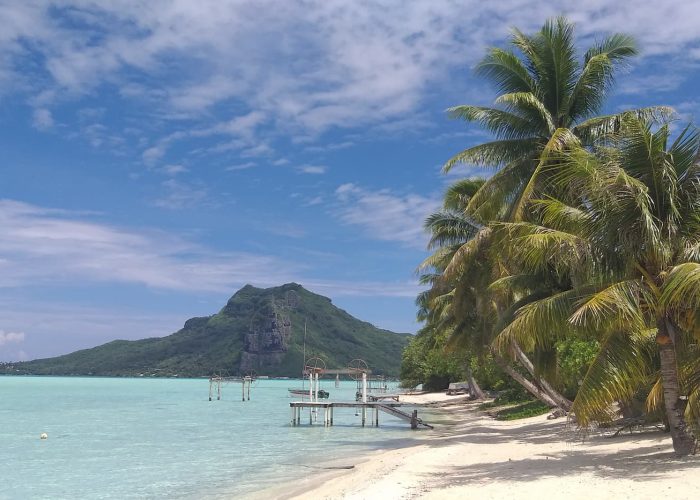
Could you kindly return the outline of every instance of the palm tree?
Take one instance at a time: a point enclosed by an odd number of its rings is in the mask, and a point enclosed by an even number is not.
[[[542,182],[541,177],[551,156],[576,140],[588,146],[598,138],[618,129],[621,114],[598,116],[615,79],[616,70],[637,53],[633,38],[623,34],[614,34],[595,44],[585,52],[582,63],[578,61],[574,38],[574,26],[563,17],[546,21],[538,33],[529,36],[514,28],[511,43],[515,50],[492,48],[476,69],[478,74],[490,80],[500,92],[493,107],[462,105],[448,109],[450,116],[477,123],[495,136],[495,140],[470,147],[451,158],[443,167],[446,172],[461,162],[492,167],[499,169],[471,199],[467,210],[470,215],[485,220],[520,220],[525,218],[528,201],[533,198]],[[634,110],[637,116],[659,118],[667,117],[673,111],[663,106]]]
[[[464,208],[464,216],[479,223],[477,232],[458,248],[443,248],[432,257],[443,261],[448,254],[452,257],[448,263],[444,263],[440,279],[449,282],[464,282],[465,273],[494,243],[493,223],[499,221],[518,221],[530,218],[530,201],[546,188],[552,191],[547,179],[550,167],[561,151],[573,145],[589,146],[596,140],[618,129],[622,114],[597,116],[614,81],[616,70],[636,53],[634,39],[624,34],[612,35],[591,47],[579,63],[574,42],[574,26],[564,18],[557,18],[546,22],[538,33],[529,36],[515,29],[511,41],[515,50],[493,48],[477,67],[477,72],[493,82],[500,93],[494,107],[463,105],[449,109],[451,116],[478,123],[495,136],[495,140],[466,149],[449,160],[443,170],[448,171],[457,163],[470,163],[495,167],[499,170],[473,194]],[[538,373],[517,342],[511,342],[510,351],[544,387],[563,409],[568,410],[570,402],[564,398]],[[538,286],[509,295],[505,307],[496,311],[496,316],[511,317],[506,308],[532,300],[543,293],[542,284],[552,280],[540,280]],[[634,110],[634,115],[658,119],[667,116],[672,111],[661,106]]]
[[[445,273],[445,267],[455,260],[455,253],[463,251],[483,229],[483,225],[467,216],[465,210],[471,198],[483,184],[483,180],[464,179],[450,186],[445,194],[443,210],[430,215],[426,221],[425,226],[432,236],[428,247],[434,251],[419,268],[422,282],[431,286],[430,290],[420,294],[416,302],[419,308],[418,319],[427,323],[423,331],[445,339],[444,348],[449,351],[457,349],[476,354],[482,358],[489,352],[504,372],[537,398],[552,408],[558,407],[565,411],[570,410],[571,402],[562,396],[537,373],[532,363],[515,342],[511,347],[514,356],[531,377],[532,381],[518,371],[499,353],[487,348],[492,341],[493,329],[500,315],[496,303],[490,296],[488,289],[499,267],[498,254],[490,252],[487,245],[481,245],[482,252],[477,254],[456,272]],[[480,392],[468,369],[467,374],[476,392]],[[457,262],[466,262],[458,258]]]
[[[515,256],[532,269],[555,264],[571,277],[571,287],[519,308],[514,320],[499,334],[498,345],[505,346],[514,339],[526,344],[547,346],[562,334],[598,335],[602,348],[583,381],[572,408],[580,425],[609,418],[612,403],[629,400],[641,386],[652,385],[646,405],[651,410],[663,406],[676,454],[685,456],[692,451],[694,443],[691,428],[700,426],[700,356],[696,345],[700,337],[699,311],[700,296],[700,133],[688,127],[672,142],[668,123],[654,130],[648,122],[629,115],[620,120],[620,130],[592,152],[577,146],[551,166],[549,173],[554,190],[564,194],[563,199],[541,199],[533,202],[542,223],[517,222],[500,224],[500,230],[507,233]]]

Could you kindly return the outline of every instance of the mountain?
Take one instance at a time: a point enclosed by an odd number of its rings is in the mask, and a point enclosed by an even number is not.
[[[365,360],[374,373],[398,376],[402,350],[411,336],[377,328],[369,323],[359,320],[333,305],[329,298],[315,294],[294,283],[278,287],[262,289],[247,285],[234,294],[222,310],[212,316],[190,318],[182,329],[170,336],[131,341],[116,340],[100,346],[57,357],[12,364],[7,369],[7,373],[47,375],[160,376],[208,376],[214,374],[246,374],[254,371],[259,375],[299,377],[304,363],[304,345],[307,359],[318,356],[325,361],[327,368],[344,368],[352,359],[359,358]]]

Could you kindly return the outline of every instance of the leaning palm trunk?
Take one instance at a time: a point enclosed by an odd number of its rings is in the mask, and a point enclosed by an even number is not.
[[[542,377],[536,375],[533,363],[530,360],[525,354],[517,342],[513,341],[511,345],[517,360],[524,366],[535,382],[557,405],[561,409],[568,413],[571,409],[573,403],[561,394],[555,389]]]
[[[665,317],[658,321],[657,325],[658,331],[656,339],[660,356],[665,411],[670,430],[674,451],[677,456],[685,456],[691,453],[694,447],[694,440],[689,431],[684,415],[686,402],[680,398],[680,393],[675,342],[675,330],[669,319]]]
[[[494,351],[492,351],[494,359],[501,369],[508,375],[536,398],[546,405],[553,409],[559,408],[559,405],[546,393],[539,387],[534,384],[519,373],[504,359]]]
[[[478,400],[482,400],[485,399],[485,395],[476,381],[473,376],[471,368],[468,363],[466,370],[467,372],[467,378],[469,386],[469,389],[471,396]]]

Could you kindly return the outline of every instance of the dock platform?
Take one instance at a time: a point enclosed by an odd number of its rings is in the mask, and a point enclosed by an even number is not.
[[[323,422],[325,426],[333,426],[334,412],[335,408],[351,408],[362,411],[362,426],[365,426],[367,422],[367,410],[369,409],[372,414],[369,423],[379,427],[379,413],[382,412],[386,413],[409,422],[412,429],[425,428],[433,429],[434,427],[422,421],[417,415],[417,409],[411,413],[407,413],[397,408],[399,405],[394,403],[376,402],[311,402],[299,401],[301,402],[290,402],[291,414],[291,421],[292,425],[301,425],[301,413],[304,408],[308,408],[311,410],[323,410]],[[314,420],[314,412],[309,410],[309,424],[313,424]]]

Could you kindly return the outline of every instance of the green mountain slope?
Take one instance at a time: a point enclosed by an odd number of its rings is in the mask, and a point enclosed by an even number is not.
[[[8,367],[8,372],[24,374],[131,376],[208,376],[216,373],[245,374],[253,370],[259,375],[299,377],[303,364],[305,343],[307,359],[319,355],[329,368],[344,368],[351,359],[363,358],[375,373],[398,376],[402,350],[411,336],[379,329],[368,323],[359,320],[333,305],[328,298],[315,294],[294,283],[278,287],[262,289],[247,285],[237,292],[220,312],[212,316],[193,318],[187,321],[181,330],[166,337],[132,341],[118,340],[96,347],[53,358],[18,363]],[[306,322],[306,340],[304,344],[304,326]]]

